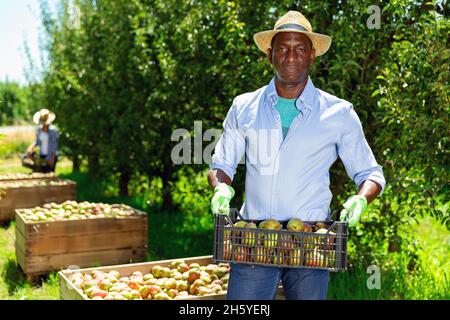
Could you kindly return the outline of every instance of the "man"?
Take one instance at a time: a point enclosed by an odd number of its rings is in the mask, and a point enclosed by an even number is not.
[[[47,109],[42,109],[35,113],[33,117],[34,123],[42,125],[38,128],[37,136],[35,142],[28,147],[27,152],[29,156],[33,156],[35,147],[39,147],[40,159],[45,161],[45,165],[43,166],[43,170],[45,173],[54,172],[55,170],[58,157],[58,134],[56,128],[50,124],[56,119],[55,114]]]
[[[209,184],[214,191],[211,206],[213,214],[228,214],[230,200],[235,195],[231,185],[238,163],[245,154],[246,168],[245,191],[246,198],[240,214],[245,218],[255,220],[275,219],[281,221],[297,218],[307,221],[325,221],[330,213],[329,207],[332,197],[329,187],[329,169],[339,156],[343,162],[347,172],[359,188],[358,193],[350,197],[343,205],[345,209],[341,213],[341,219],[349,222],[349,226],[355,226],[369,203],[383,191],[385,183],[382,171],[365,139],[360,121],[351,103],[315,88],[307,73],[315,58],[325,53],[331,44],[331,38],[325,35],[314,33],[309,22],[300,12],[290,11],[276,22],[274,29],[255,34],[254,39],[257,45],[267,56],[274,69],[274,77],[267,86],[235,98],[224,122],[224,131],[216,147],[208,179]],[[256,265],[232,264],[227,299],[274,299],[281,279],[286,299],[325,299],[327,295],[329,275],[327,270],[303,268],[282,268]]]

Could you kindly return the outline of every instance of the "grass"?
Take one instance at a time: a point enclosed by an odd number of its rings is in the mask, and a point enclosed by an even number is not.
[[[6,134],[1,141],[0,148],[0,159],[18,158],[18,155],[26,152],[27,147],[35,140],[36,136],[35,130],[31,128],[32,129],[28,130]]]
[[[346,272],[332,273],[329,288],[328,299],[450,299],[450,231],[431,218],[425,218],[418,224],[413,226],[419,248],[417,264],[415,271],[408,271],[407,260],[402,254],[390,253],[380,267],[380,289],[369,289],[366,282],[370,276],[367,272],[367,266],[361,266]],[[118,198],[116,188],[108,181],[100,181],[90,177],[85,173],[71,173],[71,163],[64,159],[57,167],[57,175],[77,181],[78,200],[114,203],[124,203],[148,212],[149,230],[148,240],[149,246],[148,259],[155,260],[212,254],[213,228],[213,218],[208,214],[193,215],[180,212],[162,212],[148,208],[148,196],[138,195],[126,198]],[[37,285],[31,285],[24,277],[17,265],[14,250],[14,221],[0,230],[0,299],[59,299],[56,273],[52,273]],[[3,164],[11,165],[3,172],[18,172],[22,170],[19,163],[8,160]]]
[[[416,267],[412,271],[408,270],[409,260],[401,253],[391,253],[387,254],[383,263],[380,267],[380,289],[369,289],[367,285],[368,279],[373,273],[368,273],[366,268],[361,267],[338,274],[332,274],[330,283],[329,298],[342,300],[353,299],[383,299],[426,300],[430,299],[445,300],[450,300],[450,231],[430,217],[426,217],[412,226],[418,247]]]

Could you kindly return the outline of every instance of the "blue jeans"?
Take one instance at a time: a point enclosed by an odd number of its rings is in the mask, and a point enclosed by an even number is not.
[[[231,267],[227,298],[229,300],[272,300],[275,298],[280,280],[282,281],[285,298],[289,300],[323,300],[327,298],[329,275],[329,270],[302,268],[285,268],[255,265],[237,264],[232,262]]]

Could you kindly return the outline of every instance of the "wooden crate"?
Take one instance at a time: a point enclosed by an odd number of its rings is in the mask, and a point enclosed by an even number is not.
[[[41,275],[67,268],[71,266],[86,267],[145,261],[147,257],[147,216],[145,212],[137,211],[139,215],[116,218],[100,218],[81,220],[75,220],[44,222],[28,222],[23,218],[21,209],[16,209],[16,237],[15,246],[17,262],[30,281],[34,281]]]
[[[133,272],[138,271],[145,273],[149,273],[154,265],[159,265],[164,267],[170,265],[170,263],[180,259],[172,259],[168,260],[164,260],[149,262],[130,264],[94,268],[90,268],[75,270],[63,270],[58,273],[59,283],[59,289],[60,299],[65,300],[90,300],[82,291],[73,285],[69,278],[71,274],[78,272],[86,273],[95,270],[106,272],[113,270],[117,271],[123,276],[130,276]],[[212,295],[198,296],[192,296],[184,297],[180,300],[226,300],[226,294],[210,294]],[[212,255],[207,256],[203,256],[186,258],[182,258],[187,264],[196,263],[203,265],[214,263],[212,259]],[[283,293],[282,288],[280,285],[276,299],[283,299]]]
[[[0,223],[8,221],[14,218],[14,213],[15,209],[30,208],[42,205],[46,203],[53,202],[59,203],[68,200],[76,200],[77,195],[76,188],[76,182],[69,180],[63,180],[68,183],[64,185],[42,186],[28,187],[6,188],[3,196],[0,200]],[[61,179],[51,179],[55,181],[61,181]],[[0,190],[1,188],[1,182],[0,184]]]

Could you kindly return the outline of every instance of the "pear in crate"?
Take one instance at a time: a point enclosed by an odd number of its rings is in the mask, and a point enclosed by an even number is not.
[[[259,263],[268,263],[268,248],[262,247],[263,246],[255,248],[254,258],[254,262]]]
[[[247,224],[247,222],[242,220],[238,221],[234,224],[234,229],[231,235],[233,243],[242,243],[243,232],[240,230],[239,229],[245,228],[245,227]]]
[[[264,246],[271,248],[276,247],[278,243],[278,233],[266,232],[268,233],[264,233]],[[271,219],[270,220],[266,220],[261,223],[262,224],[262,228],[266,230],[280,230],[282,227],[279,221]]]
[[[250,231],[243,231],[242,234],[242,244],[243,244],[249,247],[253,247],[255,244],[256,236],[256,232]],[[245,228],[250,229],[257,229],[257,225],[255,223],[251,222],[250,222],[245,225]]]
[[[291,266],[300,266],[301,264],[301,260],[303,252],[301,249],[300,247],[289,250],[288,255],[288,264]]]
[[[319,244],[319,248],[322,250],[332,250],[334,249],[335,237],[336,234],[333,232],[326,229],[320,229],[315,232],[317,234],[323,234],[326,239],[325,241],[325,238],[320,238],[318,242]]]
[[[236,246],[233,248],[234,254],[234,260],[238,262],[246,262],[250,260],[249,257],[249,249],[243,246]]]
[[[326,266],[325,258],[321,251],[316,248],[315,249],[310,251],[306,253],[305,258],[305,264],[308,266],[322,268]]]

